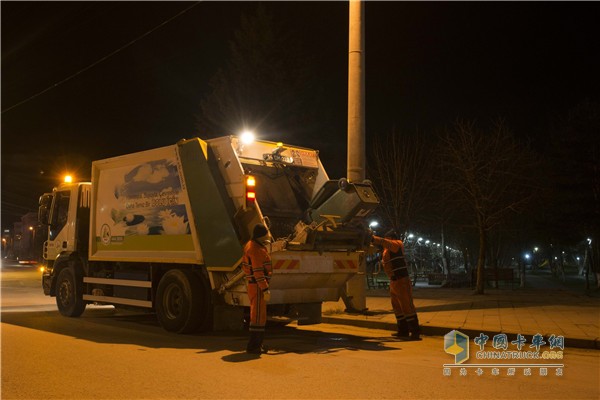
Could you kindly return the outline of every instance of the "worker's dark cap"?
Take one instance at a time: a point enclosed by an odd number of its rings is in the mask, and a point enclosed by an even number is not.
[[[268,231],[266,227],[262,224],[256,224],[253,229],[252,238],[253,239],[257,239],[264,236],[268,234]]]
[[[386,232],[384,236],[385,238],[398,239],[398,236],[395,230],[393,229],[392,229],[387,232]]]

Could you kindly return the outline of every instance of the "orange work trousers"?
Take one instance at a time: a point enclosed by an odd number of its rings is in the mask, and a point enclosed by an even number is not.
[[[254,283],[248,283],[248,294],[250,302],[250,322],[249,331],[264,331],[266,323],[267,317],[267,305],[264,299],[264,295],[258,284]]]
[[[411,281],[409,277],[404,277],[390,281],[390,291],[391,301],[394,312],[397,317],[400,316],[409,317],[416,314],[416,309],[413,302],[412,289]]]

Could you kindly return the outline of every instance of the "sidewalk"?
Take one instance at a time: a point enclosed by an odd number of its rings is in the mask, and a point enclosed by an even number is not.
[[[574,290],[566,286],[547,281],[545,277],[529,277],[528,287],[522,289],[516,284],[514,290],[509,287],[498,289],[486,288],[484,295],[474,295],[472,289],[433,287],[419,284],[413,288],[414,302],[416,306],[423,335],[442,336],[455,328],[471,337],[484,333],[491,337],[499,333],[506,333],[510,339],[519,334],[526,336],[529,341],[534,334],[542,334],[547,342],[549,335],[564,336],[566,347],[570,347],[600,349],[600,292],[585,294],[583,290]],[[323,303],[323,322],[327,323],[351,325],[375,329],[396,331],[396,322],[387,289],[367,290],[366,304],[368,309],[364,314],[349,314],[344,312],[345,306],[342,301]]]

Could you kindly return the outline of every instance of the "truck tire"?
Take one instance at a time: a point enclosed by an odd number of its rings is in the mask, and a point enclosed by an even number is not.
[[[208,306],[205,302],[206,294],[201,281],[199,277],[190,270],[172,269],[165,274],[160,281],[157,290],[155,307],[157,313],[157,317],[162,327],[169,332],[184,333],[192,333],[198,330],[206,319],[206,310]]]
[[[56,284],[56,301],[59,312],[64,316],[71,317],[79,317],[84,312],[86,305],[82,297],[82,291],[83,283],[82,279],[78,279],[74,270],[70,267],[65,267],[59,273]]]

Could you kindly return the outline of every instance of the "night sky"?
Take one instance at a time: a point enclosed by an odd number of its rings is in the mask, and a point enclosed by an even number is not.
[[[195,3],[185,2],[2,2],[1,136],[2,140],[2,224],[3,230],[28,211],[35,211],[39,195],[55,186],[61,173],[68,170],[88,180],[93,160],[174,144],[178,139],[204,135],[194,127],[200,101],[208,93],[210,77],[228,61],[230,43],[243,13],[252,14],[257,7],[255,2],[203,2],[89,69],[84,69],[163,23]],[[600,84],[600,5],[595,2],[497,2],[368,2],[366,6],[366,50],[367,140],[374,135],[413,130],[431,132],[454,121],[457,117],[472,118],[485,123],[502,116],[516,133],[542,142],[551,117],[564,113],[585,99],[599,102]],[[321,149],[322,160],[331,178],[345,176],[348,31],[348,2],[308,2],[267,2],[266,7],[288,28],[298,33],[315,59],[317,78],[325,89],[333,111],[328,117],[334,124],[316,135],[321,142],[305,142],[300,138],[292,144]],[[277,141],[276,136],[262,138]]]

